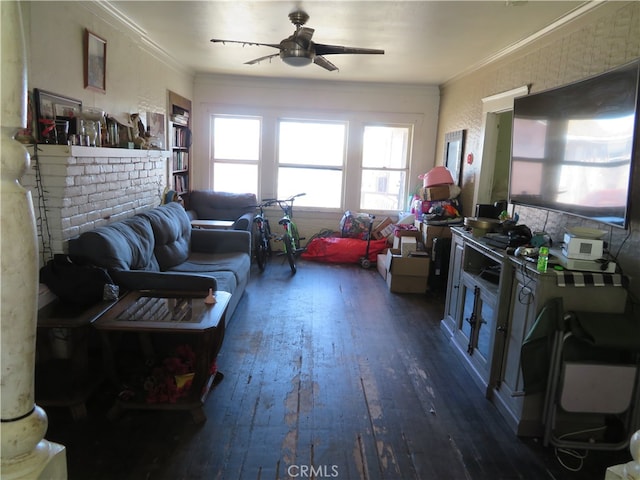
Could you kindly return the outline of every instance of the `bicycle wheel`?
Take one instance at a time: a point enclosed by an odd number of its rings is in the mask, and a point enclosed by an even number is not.
[[[300,238],[299,233],[297,227],[295,223],[291,222],[289,226],[289,231],[290,231],[293,242],[294,248],[294,253],[297,253],[302,250],[300,247]]]
[[[264,271],[266,267],[268,252],[268,246],[267,248],[268,241],[263,237],[258,239],[255,252],[256,258],[256,262],[258,266],[260,271]]]
[[[295,256],[296,256],[295,248],[293,240],[290,234],[286,233],[283,238],[284,247],[286,256],[290,266],[292,274],[295,274],[297,270],[296,265],[296,260]]]

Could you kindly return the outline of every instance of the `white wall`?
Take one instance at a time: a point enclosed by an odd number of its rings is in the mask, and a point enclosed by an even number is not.
[[[152,112],[166,114],[168,89],[188,98],[193,97],[193,72],[186,71],[150,46],[146,45],[105,8],[100,2],[78,1],[64,2],[50,1],[22,2],[25,24],[28,61],[28,89],[37,88],[80,100],[84,106],[99,107],[112,114]],[[85,27],[107,41],[106,94],[84,89],[83,54],[83,37]]]
[[[194,101],[194,142],[193,187],[201,189],[212,188],[213,181],[210,163],[209,119],[212,113],[252,113],[258,115],[268,112],[273,116],[286,116],[296,112],[312,116],[321,114],[357,122],[362,122],[384,117],[399,122],[415,122],[413,153],[409,176],[409,190],[422,183],[417,176],[433,168],[439,105],[439,88],[434,86],[358,84],[330,81],[315,81],[288,79],[274,79],[205,75],[197,75],[195,80]],[[337,229],[342,211],[322,214],[311,212],[302,212],[298,219],[304,234],[308,236],[324,228]],[[267,197],[275,195],[275,172],[262,172],[260,196]],[[358,210],[359,185],[346,185],[345,209]],[[357,146],[349,145],[347,149],[347,168],[359,162]],[[275,166],[275,158],[262,158],[263,165]],[[263,148],[263,155],[275,155],[275,148]],[[274,141],[265,135],[263,142]]]

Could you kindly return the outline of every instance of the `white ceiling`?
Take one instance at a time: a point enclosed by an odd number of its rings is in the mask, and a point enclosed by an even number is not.
[[[519,0],[481,1],[299,1],[290,0],[269,1],[122,1],[100,2],[101,8],[131,25],[146,41],[195,73],[209,73],[273,77],[438,85],[469,71],[564,22],[579,15],[600,2]],[[244,65],[248,60],[278,52],[274,47],[211,43],[210,38],[217,38],[265,43],[276,43],[292,34],[295,28],[288,19],[288,13],[301,8],[310,16],[306,26],[316,29],[312,40],[318,43],[385,49],[385,55],[331,55],[327,58],[341,70],[330,72],[312,64],[304,67],[287,66],[278,58],[253,65]]]

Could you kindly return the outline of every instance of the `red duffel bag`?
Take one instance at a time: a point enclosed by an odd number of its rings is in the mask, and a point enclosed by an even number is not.
[[[360,259],[366,255],[367,241],[354,238],[332,237],[318,237],[310,241],[301,255],[303,259],[329,263],[359,263]],[[387,239],[371,240],[369,248],[369,253],[368,258],[372,263],[376,262],[378,254],[383,252],[387,245]]]

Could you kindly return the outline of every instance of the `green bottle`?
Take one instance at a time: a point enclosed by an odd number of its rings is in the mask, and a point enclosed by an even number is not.
[[[548,259],[549,251],[548,247],[543,246],[539,248],[539,252],[537,266],[537,271],[541,273],[547,273]]]

